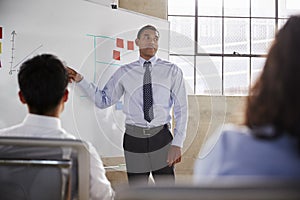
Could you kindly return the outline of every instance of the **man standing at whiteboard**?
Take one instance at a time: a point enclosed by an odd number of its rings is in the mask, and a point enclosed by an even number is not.
[[[128,178],[130,186],[136,183],[147,183],[151,171],[154,181],[161,179],[174,181],[174,165],[181,161],[181,150],[186,135],[187,117],[187,97],[184,83],[183,74],[180,68],[174,64],[159,58],[155,55],[158,49],[159,32],[153,25],[146,25],[139,30],[135,42],[139,49],[140,56],[137,61],[121,66],[111,77],[102,90],[92,83],[87,82],[81,75],[72,69],[68,67],[69,76],[70,80],[76,82],[81,89],[83,89],[99,109],[106,108],[118,102],[124,94],[124,102],[123,111],[126,116],[125,125],[125,131],[123,143]],[[174,107],[175,126],[173,136],[170,131],[171,111],[172,107]]]

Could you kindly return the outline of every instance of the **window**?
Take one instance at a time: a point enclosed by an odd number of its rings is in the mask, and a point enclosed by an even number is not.
[[[213,95],[248,95],[249,89],[259,75],[263,67],[266,55],[275,35],[276,31],[283,26],[289,16],[295,14],[300,14],[300,7],[299,0],[263,0],[264,4],[259,0],[183,0],[168,0],[168,19],[171,25],[170,44],[170,60],[178,64],[181,68],[187,81],[190,94]]]

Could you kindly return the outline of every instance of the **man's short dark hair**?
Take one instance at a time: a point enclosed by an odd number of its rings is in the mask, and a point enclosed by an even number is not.
[[[159,37],[159,31],[156,29],[157,28],[151,25],[147,25],[143,27],[138,31],[137,36],[137,38],[140,39],[140,37],[143,31],[148,30],[152,30],[157,32]]]
[[[20,70],[18,74],[18,81],[20,90],[28,106],[37,114],[42,115],[50,111],[58,105],[64,94],[68,84],[68,74],[66,69],[61,61],[56,57],[52,55],[48,54],[42,54],[34,57],[28,60],[21,65]]]

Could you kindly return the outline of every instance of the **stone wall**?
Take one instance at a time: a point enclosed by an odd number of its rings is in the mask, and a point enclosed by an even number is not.
[[[145,14],[150,16],[159,17],[157,18],[167,19],[167,0],[119,0],[119,7],[122,8],[133,11]]]

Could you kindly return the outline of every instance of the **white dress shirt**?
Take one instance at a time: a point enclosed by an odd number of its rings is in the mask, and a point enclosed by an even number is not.
[[[124,102],[123,111],[126,116],[125,123],[142,127],[156,127],[165,124],[170,123],[171,119],[171,109],[174,104],[174,114],[176,125],[174,132],[174,138],[171,145],[182,147],[186,135],[187,117],[187,97],[184,83],[183,74],[180,68],[174,64],[156,57],[156,55],[149,60],[152,66],[150,68],[152,80],[153,100],[153,106],[154,118],[150,123],[144,119],[143,108],[143,77],[145,69],[144,69],[143,65],[146,60],[141,57],[136,61],[126,65],[121,66],[112,76],[101,91],[95,84],[87,82],[85,79],[81,80],[78,84],[95,103],[98,108],[106,108],[116,103],[124,94]]]
[[[32,114],[28,114],[22,123],[11,127],[0,130],[0,136],[26,137],[48,138],[75,139],[75,137],[64,130],[61,126],[61,122],[59,118]],[[90,157],[90,199],[96,200],[100,200],[113,199],[114,196],[114,192],[109,181],[108,180],[105,175],[105,170],[102,162],[95,148],[88,142],[89,147]]]
[[[265,140],[254,137],[251,133],[251,129],[244,126],[226,125],[222,130],[217,132],[209,139],[201,150],[198,158],[195,163],[194,170],[194,182],[200,182],[208,178],[224,176],[244,177],[246,176],[250,177],[280,178],[300,178],[300,159],[299,144],[297,139],[285,134],[284,135],[272,140]],[[270,133],[269,128],[267,126],[264,133]]]

